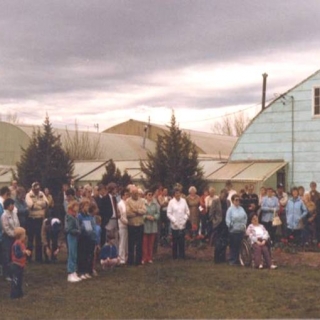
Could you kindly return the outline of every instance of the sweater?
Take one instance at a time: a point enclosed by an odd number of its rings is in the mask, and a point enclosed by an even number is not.
[[[247,229],[246,232],[247,236],[248,235],[251,242],[251,244],[253,244],[257,242],[260,237],[263,240],[267,240],[269,239],[269,235],[267,231],[264,226],[260,224],[256,226],[252,224],[250,224]]]
[[[126,201],[126,212],[129,226],[139,226],[143,225],[144,221],[143,220],[143,216],[145,215],[146,211],[145,203],[143,199],[139,198],[140,199],[135,200],[130,197]]]
[[[106,260],[107,258],[112,259],[114,259],[118,257],[118,252],[116,246],[112,244],[108,243],[101,248],[100,255],[100,259],[102,260]]]
[[[11,249],[11,258],[13,263],[18,265],[23,268],[25,266],[26,262],[26,253],[25,255],[26,248],[24,243],[20,240],[16,240],[13,244],[12,248]]]
[[[81,237],[86,237],[95,242],[97,241],[97,236],[95,230],[95,222],[93,216],[89,215],[91,214],[79,213],[78,216],[81,232]]]
[[[189,208],[185,199],[181,198],[178,201],[175,197],[169,202],[167,210],[167,216],[168,218],[171,222],[171,228],[174,230],[181,230],[185,229],[186,225],[186,223],[190,215],[190,213]]]

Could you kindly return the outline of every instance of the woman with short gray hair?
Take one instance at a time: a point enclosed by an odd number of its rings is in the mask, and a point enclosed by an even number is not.
[[[193,236],[198,234],[200,218],[200,212],[199,208],[200,204],[200,197],[196,194],[197,190],[193,185],[189,189],[189,194],[186,199],[190,212],[190,220],[192,232]]]

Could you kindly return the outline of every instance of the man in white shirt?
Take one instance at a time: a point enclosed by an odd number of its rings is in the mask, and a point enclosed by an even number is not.
[[[185,257],[185,233],[186,223],[189,217],[190,213],[187,203],[185,199],[181,198],[181,193],[180,188],[174,188],[174,198],[169,202],[167,210],[167,216],[171,223],[172,235],[172,249],[173,259],[181,258],[184,259]]]
[[[237,194],[237,191],[231,188],[233,188],[232,182],[229,180],[228,182],[227,180],[225,187],[228,191],[228,198],[227,198],[231,203],[231,199],[232,195]]]

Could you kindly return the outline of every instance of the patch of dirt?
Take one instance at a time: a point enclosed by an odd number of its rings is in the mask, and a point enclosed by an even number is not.
[[[272,257],[275,262],[279,266],[307,266],[315,268],[320,268],[320,252],[307,252],[287,253],[278,248],[272,251]],[[186,248],[186,259],[192,259],[206,261],[213,261],[214,247],[208,246],[207,244],[200,248],[190,246]],[[156,255],[157,259],[167,259],[171,258],[171,252],[172,252],[170,247],[163,247],[159,246]]]
[[[318,252],[307,252],[287,253],[276,249],[273,253],[273,259],[276,261],[279,266],[283,265],[284,266],[288,265],[291,266],[307,266],[311,267],[318,268],[320,267],[320,253]]]

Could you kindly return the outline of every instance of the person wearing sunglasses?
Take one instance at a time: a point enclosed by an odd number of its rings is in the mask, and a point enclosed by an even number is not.
[[[247,219],[247,215],[244,209],[240,205],[240,197],[238,194],[234,194],[231,198],[232,205],[228,209],[226,215],[226,222],[229,232],[230,246],[229,244],[230,249],[229,264],[232,265],[240,265],[239,256],[240,249],[242,240],[246,230]]]

